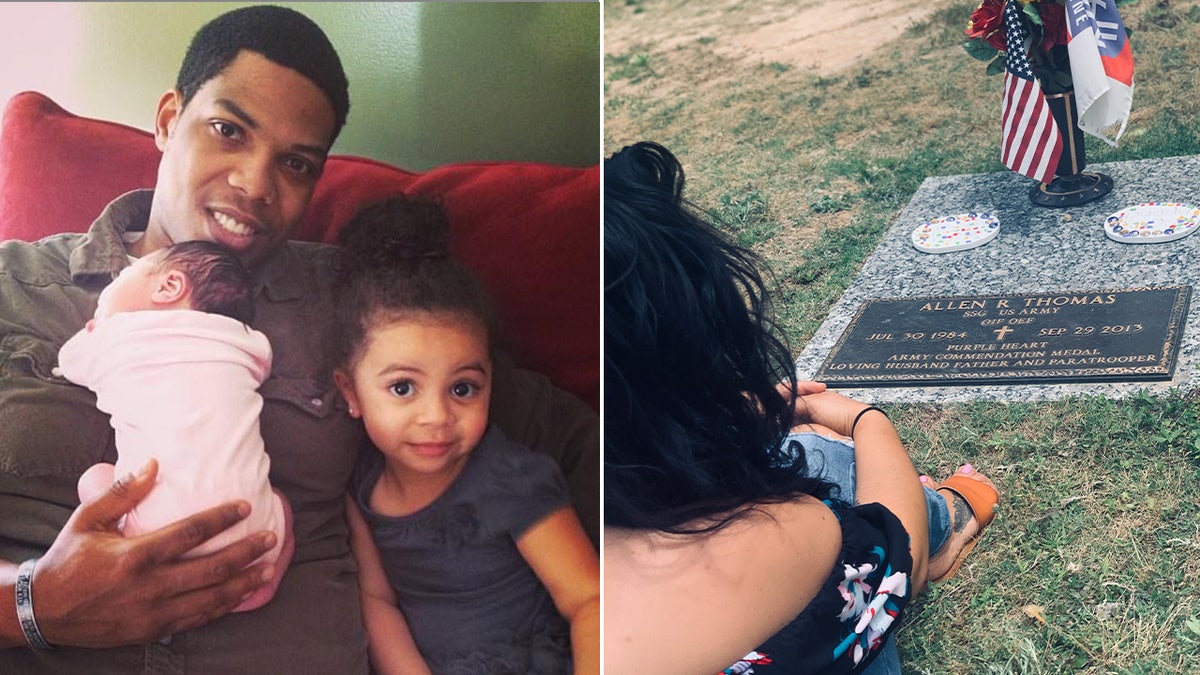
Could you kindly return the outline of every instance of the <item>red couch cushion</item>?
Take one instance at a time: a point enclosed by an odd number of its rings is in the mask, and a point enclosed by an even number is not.
[[[487,283],[504,319],[512,352],[520,364],[548,375],[561,388],[573,392],[598,409],[599,399],[600,244],[599,167],[573,168],[534,163],[500,162],[450,164],[424,172],[410,172],[362,157],[333,155],[328,161],[309,208],[293,236],[300,240],[332,242],[348,219],[365,204],[398,192],[441,197],[453,226],[452,250]],[[134,188],[153,187],[160,155],[149,132],[118,124],[73,115],[40,93],[26,92],[13,97],[6,106],[0,132],[0,239],[34,240],[60,232],[83,232],[112,198]]]

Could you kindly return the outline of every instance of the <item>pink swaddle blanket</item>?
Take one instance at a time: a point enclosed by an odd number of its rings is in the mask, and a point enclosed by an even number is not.
[[[208,553],[259,530],[273,530],[278,536],[276,547],[262,558],[274,563],[285,539],[283,506],[269,484],[270,462],[258,427],[263,401],[257,390],[270,372],[272,353],[267,336],[225,316],[189,310],[167,310],[118,313],[73,336],[59,352],[59,371],[65,377],[96,392],[98,409],[110,414],[119,453],[114,475],[119,476],[136,470],[152,457],[159,461],[158,481],[149,495],[126,518],[122,528],[127,536],[153,531],[199,511],[233,499],[246,499],[252,506],[251,516],[194,550],[189,555]]]

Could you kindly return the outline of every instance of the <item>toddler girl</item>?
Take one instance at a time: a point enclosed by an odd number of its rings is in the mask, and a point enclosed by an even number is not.
[[[495,324],[481,285],[448,254],[449,225],[439,205],[395,197],[358,214],[344,233],[338,268],[339,307],[335,378],[353,417],[363,419],[372,446],[364,452],[351,484],[348,508],[371,658],[378,672],[562,674],[599,671],[599,579],[597,555],[571,507],[567,486],[554,460],[510,442],[488,422]]]

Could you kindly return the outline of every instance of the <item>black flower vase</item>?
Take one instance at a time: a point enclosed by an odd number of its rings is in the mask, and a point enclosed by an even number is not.
[[[1061,93],[1046,95],[1046,100],[1063,139],[1063,150],[1052,182],[1035,186],[1030,192],[1030,200],[1038,206],[1067,208],[1080,205],[1103,197],[1113,189],[1112,178],[1104,174],[1083,171],[1086,161],[1083,131],[1078,127],[1078,115],[1072,89]]]

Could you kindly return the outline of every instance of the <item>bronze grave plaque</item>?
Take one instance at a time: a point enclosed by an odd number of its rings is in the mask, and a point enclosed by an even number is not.
[[[871,300],[864,303],[814,377],[833,387],[878,387],[1168,380],[1172,377],[1189,304],[1191,286],[970,296],[949,296]]]

